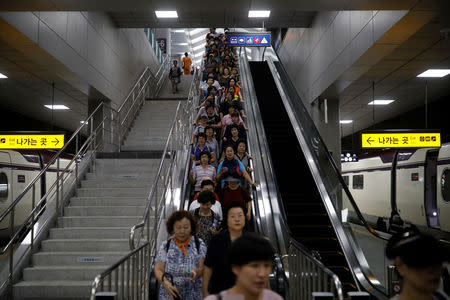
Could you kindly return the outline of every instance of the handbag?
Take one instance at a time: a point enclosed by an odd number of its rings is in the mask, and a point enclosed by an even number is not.
[[[165,272],[162,277],[162,281],[164,281],[164,278],[167,278],[172,285],[175,286],[174,284],[173,277],[170,273]],[[176,294],[175,298],[174,296],[174,300],[182,300],[181,296],[179,294]]]

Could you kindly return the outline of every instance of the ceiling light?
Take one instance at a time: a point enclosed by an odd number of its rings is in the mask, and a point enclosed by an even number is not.
[[[268,18],[270,15],[270,10],[250,10],[248,14],[248,17],[251,18]]]
[[[340,124],[349,124],[353,122],[353,120],[340,120]]]
[[[172,30],[173,33],[185,33],[185,30],[183,29],[175,29],[177,30]]]
[[[155,11],[157,18],[178,18],[178,16],[177,11]]]
[[[188,45],[188,43],[174,43],[174,45],[184,46]]]
[[[46,108],[54,110],[65,110],[70,109],[67,106],[63,105],[44,105]]]
[[[206,45],[203,44],[199,45],[195,47],[192,48],[194,51],[204,48],[205,46]]]
[[[79,122],[82,124],[86,124],[84,123],[89,124],[89,122],[88,122],[83,120]]]
[[[450,69],[430,69],[418,75],[417,77],[425,77],[436,78],[440,78],[450,74]]]
[[[195,28],[197,29],[190,30],[189,33],[190,35],[194,35],[203,31],[205,31],[206,33],[207,30],[203,28]]]
[[[396,100],[386,99],[377,99],[379,100],[375,100],[368,103],[368,105],[387,105],[395,101]]]
[[[7,76],[1,73],[0,74],[0,79],[4,79],[9,78]]]

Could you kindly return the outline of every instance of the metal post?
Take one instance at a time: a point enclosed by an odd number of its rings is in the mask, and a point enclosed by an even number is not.
[[[59,184],[60,166],[60,159],[58,156],[57,161],[57,168],[56,185],[56,204],[57,214],[59,214],[59,210],[61,209],[60,205],[62,206],[60,203],[60,197]],[[62,213],[61,215],[58,216],[62,216]]]
[[[122,284],[121,285],[121,298],[119,299],[125,299],[125,273],[124,268],[125,270],[125,264],[122,264],[120,268],[121,280]]]
[[[79,137],[77,134],[75,141],[76,139],[76,147],[75,154],[76,152],[75,165],[75,184],[78,189],[78,155],[79,141]]]
[[[14,243],[12,243],[9,249],[9,280],[8,280],[10,296],[13,297],[13,274],[14,268],[13,264],[14,248]],[[14,234],[14,223],[15,207],[13,207],[11,211],[10,222],[10,228],[11,238]]]
[[[33,266],[33,260],[34,236],[34,222],[35,224],[34,215],[35,215],[33,211],[31,222],[32,220],[31,235],[31,241],[30,248],[31,252],[30,259],[30,266]],[[35,185],[33,185],[32,190],[32,211],[34,210],[35,206]]]

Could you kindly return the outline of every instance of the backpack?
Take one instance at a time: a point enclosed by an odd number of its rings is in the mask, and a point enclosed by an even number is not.
[[[197,236],[196,235],[192,236],[194,237],[195,244],[198,255],[199,254],[200,248],[200,242]],[[172,239],[173,238],[169,238],[166,245],[165,249],[166,253],[167,253],[170,247],[170,243]]]
[[[170,78],[179,77],[181,73],[181,71],[179,67],[175,68],[173,66],[170,70],[169,78],[170,76]]]

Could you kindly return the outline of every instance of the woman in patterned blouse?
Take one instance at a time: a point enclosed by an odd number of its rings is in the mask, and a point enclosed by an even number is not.
[[[204,259],[206,255],[206,248],[205,243],[201,240],[194,236],[197,231],[197,222],[190,212],[182,210],[173,213],[166,222],[167,232],[173,236],[167,241],[163,242],[158,251],[155,261],[155,274],[157,279],[160,283],[159,300],[170,300],[178,296],[182,299],[202,300],[202,278],[204,263]],[[174,282],[171,282],[171,276]]]

